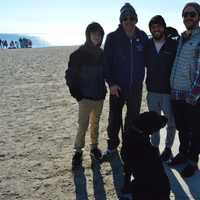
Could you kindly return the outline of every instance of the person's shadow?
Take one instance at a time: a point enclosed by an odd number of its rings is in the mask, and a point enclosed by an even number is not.
[[[108,199],[106,197],[106,193],[104,187],[103,177],[101,173],[101,166],[99,162],[92,159],[91,167],[93,172],[93,182],[94,198],[96,200],[104,200]]]
[[[75,190],[76,196],[76,200],[88,200],[87,187],[87,182],[84,172],[84,168],[82,166],[77,170],[73,171],[74,177]]]
[[[94,199],[97,200],[106,200],[106,193],[104,187],[103,177],[101,173],[101,170],[100,163],[97,161],[92,160],[91,164],[91,168],[93,173],[93,181]],[[90,200],[88,199],[87,184],[87,180],[84,171],[85,171],[83,167],[81,165],[79,168],[73,171],[75,188],[76,198],[76,200]]]
[[[171,186],[171,190],[175,198],[172,199],[178,200],[187,199],[185,200],[196,199],[200,199],[200,196],[198,196],[199,191],[200,179],[200,174],[199,170],[193,177],[183,179],[180,174],[181,170],[183,169],[185,165],[181,165],[174,168],[170,168],[169,166],[165,165],[164,164],[165,170],[169,178]]]
[[[109,162],[112,170],[113,180],[113,184],[118,198],[120,199],[121,195],[121,189],[123,185],[123,165],[118,151],[115,153],[114,153],[110,159],[106,160],[106,162]]]
[[[189,178],[185,178],[184,180],[185,182],[188,186],[188,188],[194,199],[200,199],[200,191],[199,193],[200,189],[200,171],[198,170],[193,176]]]

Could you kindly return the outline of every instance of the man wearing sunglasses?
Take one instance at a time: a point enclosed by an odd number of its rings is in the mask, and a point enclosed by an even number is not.
[[[180,39],[175,60],[173,66],[171,76],[171,89],[172,104],[174,111],[175,121],[177,129],[179,132],[179,139],[180,141],[179,152],[170,163],[173,167],[178,164],[186,163],[186,167],[182,170],[181,175],[184,177],[189,177],[193,175],[198,169],[198,164],[200,149],[200,125],[199,121],[200,117],[200,29],[199,25],[200,17],[200,4],[193,2],[186,4],[182,12],[183,22],[187,30],[183,33]]]
[[[116,31],[109,34],[106,39],[104,51],[105,53],[105,78],[109,86],[110,92],[110,97],[109,102],[110,106],[108,124],[107,133],[108,131],[108,149],[104,155],[106,157],[117,151],[116,150],[120,142],[119,138],[119,134],[120,126],[122,129],[122,141],[124,134],[123,135],[122,111],[125,104],[127,109],[125,120],[124,129],[125,131],[131,125],[134,118],[139,114],[141,105],[142,89],[143,82],[145,69],[144,52],[144,47],[147,41],[147,35],[143,31],[139,29],[136,25],[138,21],[137,15],[135,9],[128,2],[120,9],[120,24]]]

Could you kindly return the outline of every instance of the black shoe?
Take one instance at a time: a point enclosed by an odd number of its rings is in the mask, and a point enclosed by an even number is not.
[[[180,173],[183,178],[190,177],[193,175],[194,175],[195,171],[199,170],[198,169],[197,165],[188,164],[182,171],[181,173]]]
[[[92,150],[91,148],[90,154],[94,159],[98,160],[98,161],[102,159],[102,155],[101,150],[97,148],[93,148]]]
[[[165,148],[160,157],[162,161],[167,162],[165,161],[169,161],[172,157],[172,152],[170,148]]]
[[[82,165],[82,152],[75,152],[75,153],[72,159],[72,170],[74,170],[78,168],[78,167]]]
[[[171,161],[170,163],[169,161],[169,165],[172,166],[173,166],[186,163],[187,162],[187,158],[182,154],[178,153]]]

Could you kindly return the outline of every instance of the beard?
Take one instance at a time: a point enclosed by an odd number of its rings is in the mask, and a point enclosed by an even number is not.
[[[161,34],[152,34],[153,38],[153,39],[158,41],[162,39],[164,35],[164,33],[159,33]]]
[[[196,28],[197,26],[198,28],[199,21],[189,20],[188,21],[184,21],[185,26],[187,30],[191,30]]]

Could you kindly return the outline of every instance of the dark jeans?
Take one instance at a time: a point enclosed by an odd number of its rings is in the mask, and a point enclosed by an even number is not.
[[[196,104],[198,105],[193,105],[189,104],[182,100],[172,100],[172,106],[174,113],[175,121],[177,130],[179,131],[178,135],[179,135],[180,144],[179,148],[179,152],[185,155],[191,160],[195,162],[198,162],[198,156],[200,152],[200,103]]]
[[[113,149],[117,148],[120,142],[119,135],[119,131],[121,127],[123,129],[123,126],[122,111],[125,104],[127,106],[127,110],[125,118],[124,130],[125,130],[131,125],[134,118],[139,114],[141,105],[142,93],[142,84],[141,84],[137,86],[134,86],[131,90],[128,95],[123,95],[123,91],[120,96],[121,97],[117,97],[110,95],[109,104],[110,105],[108,123],[107,131],[108,135],[108,149]],[[122,141],[124,136],[124,131],[123,132],[122,130]]]

